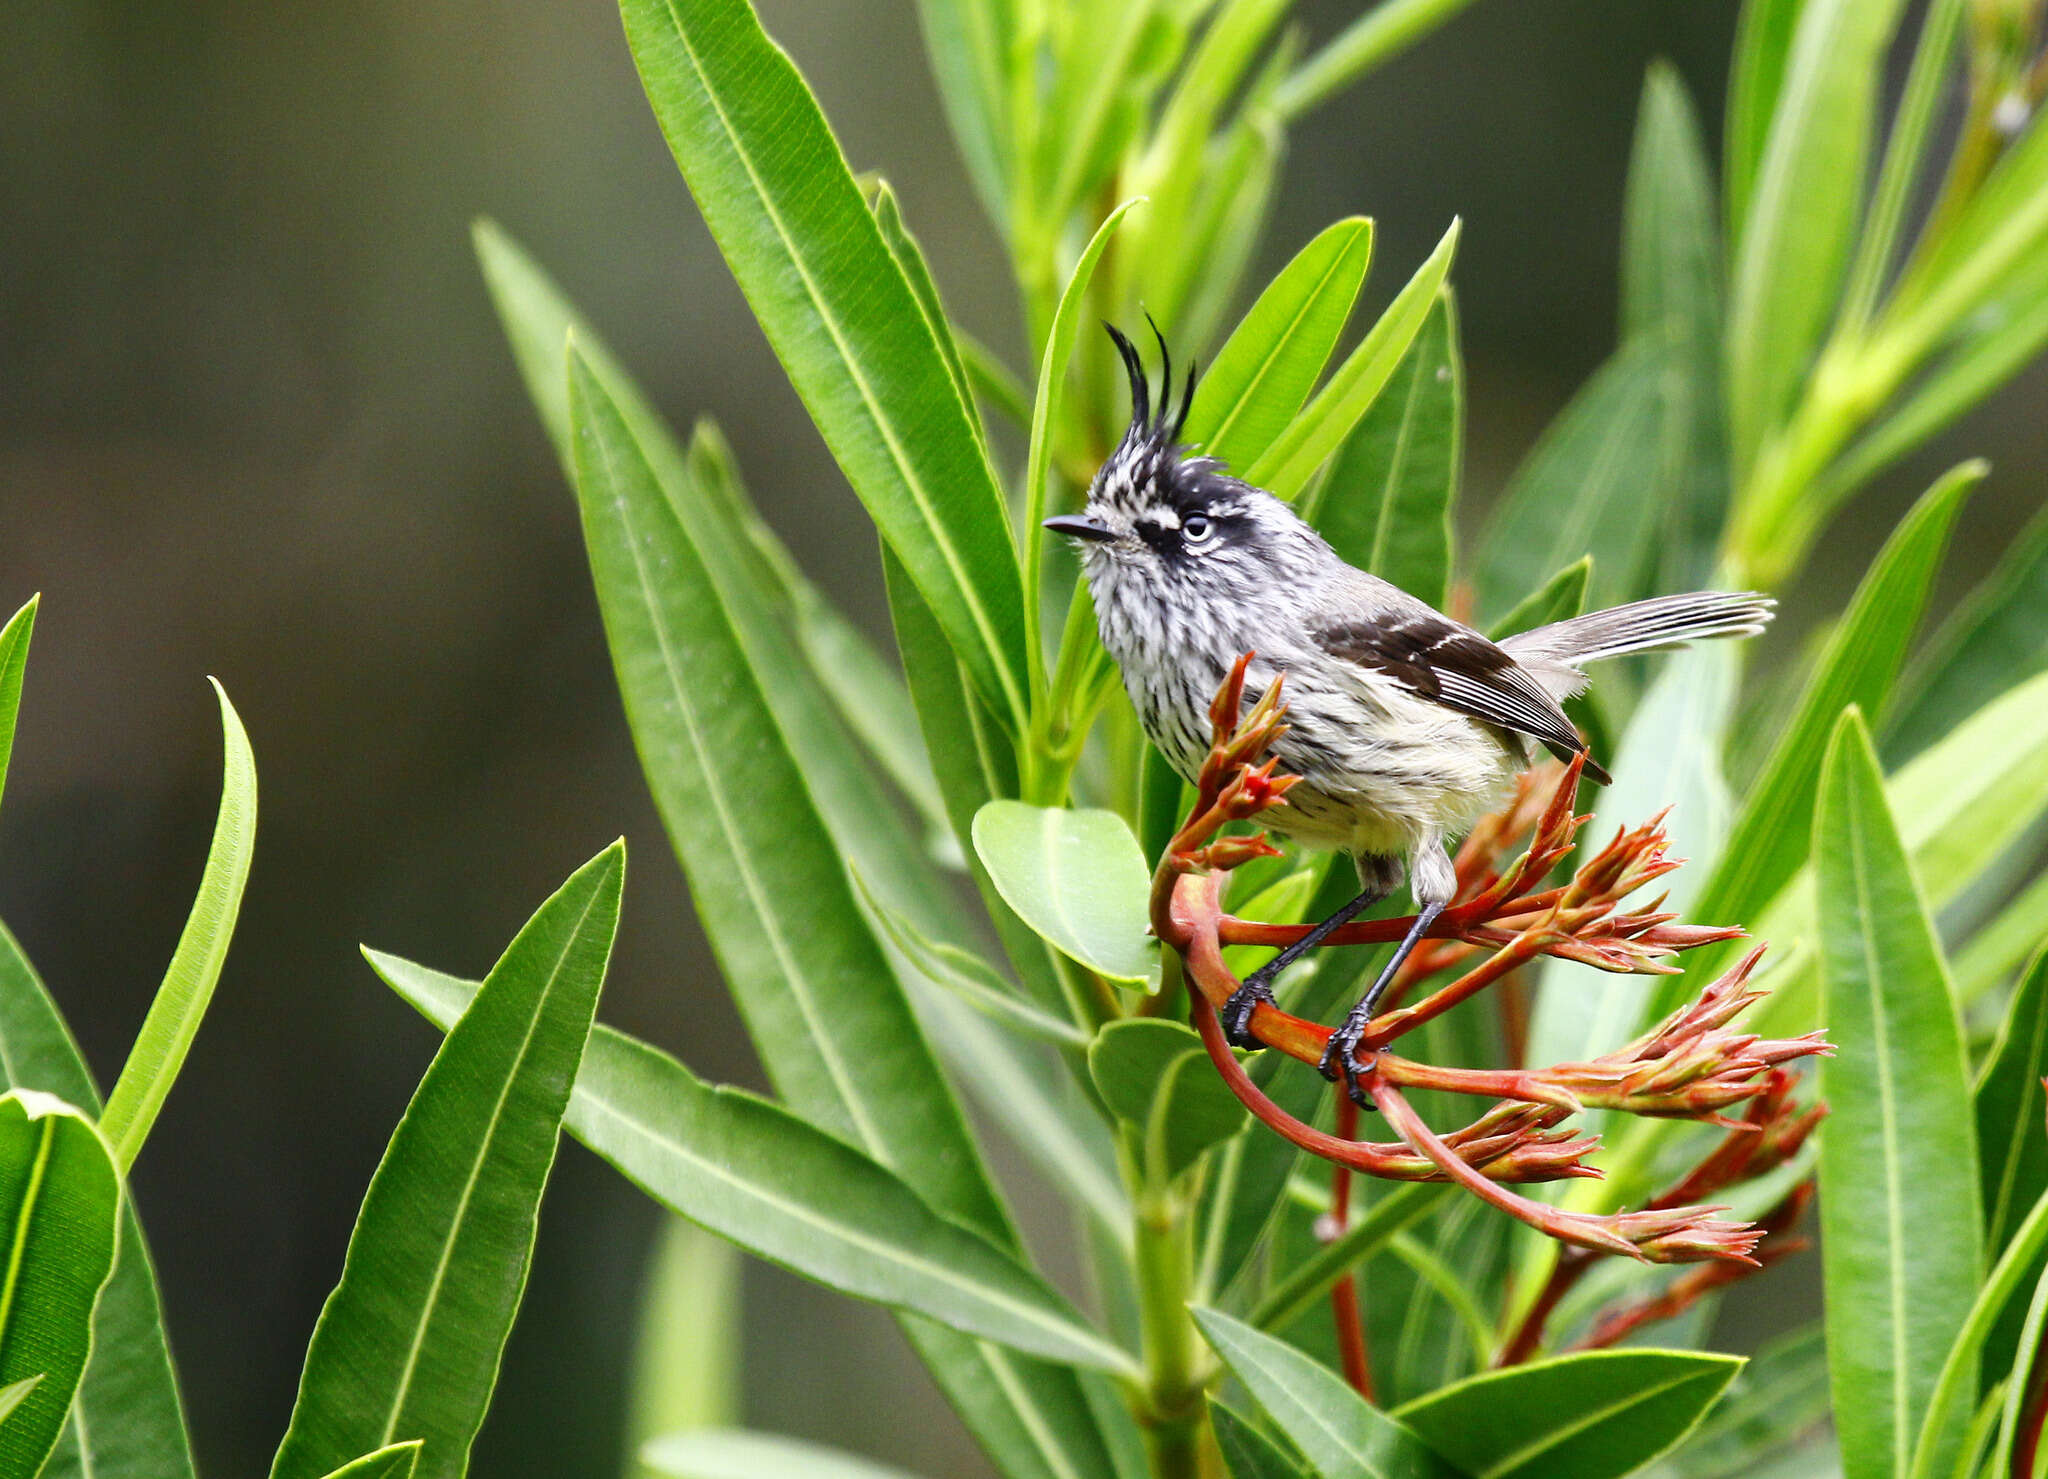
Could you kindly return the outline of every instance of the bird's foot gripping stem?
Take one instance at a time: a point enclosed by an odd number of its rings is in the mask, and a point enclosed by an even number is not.
[[[1361,1060],[1359,1046],[1368,1019],[1354,1012],[1330,1036],[1318,1065],[1320,1071],[1331,1083],[1342,1083],[1353,1103],[1364,1109],[1377,1108],[1361,1083],[1379,1050],[1371,1050]]]
[[[1250,1031],[1251,1018],[1259,1005],[1275,1005],[1275,998],[1268,979],[1262,979],[1263,973],[1257,973],[1241,984],[1226,1000],[1218,1016],[1226,1040],[1232,1047],[1240,1049],[1257,1049],[1265,1046]]]

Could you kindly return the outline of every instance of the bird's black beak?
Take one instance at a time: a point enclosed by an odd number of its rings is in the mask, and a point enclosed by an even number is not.
[[[1116,532],[1100,519],[1090,515],[1073,514],[1053,516],[1044,520],[1043,525],[1045,529],[1091,542],[1108,542],[1117,538]]]

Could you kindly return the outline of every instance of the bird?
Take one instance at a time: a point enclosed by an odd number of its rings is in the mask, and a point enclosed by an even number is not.
[[[1319,1068],[1362,1104],[1360,1040],[1394,974],[1456,894],[1449,845],[1498,804],[1540,750],[1580,762],[1589,778],[1609,779],[1560,704],[1585,689],[1587,663],[1706,639],[1755,636],[1772,618],[1774,601],[1760,593],[1708,591],[1662,596],[1569,618],[1494,641],[1382,578],[1349,564],[1285,501],[1181,442],[1197,376],[1191,364],[1174,409],[1171,357],[1155,323],[1162,379],[1156,413],[1140,352],[1115,326],[1105,324],[1125,367],[1131,398],[1130,424],[1091,482],[1082,511],[1045,518],[1044,528],[1076,541],[1099,629],[1146,736],[1182,778],[1193,783],[1209,750],[1208,705],[1238,658],[1251,653],[1249,693],[1284,673],[1290,720],[1271,751],[1298,780],[1263,822],[1307,848],[1346,853],[1357,871],[1360,893],[1244,980],[1218,1015],[1233,1046],[1258,1048],[1248,1023],[1280,972],[1408,879],[1417,913],[1393,955],[1330,1038]]]

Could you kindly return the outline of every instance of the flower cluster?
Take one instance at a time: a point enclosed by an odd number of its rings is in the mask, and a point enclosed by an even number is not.
[[[1287,946],[1307,929],[1236,918],[1220,904],[1230,870],[1276,850],[1263,837],[1224,832],[1281,804],[1294,779],[1259,761],[1285,726],[1279,679],[1247,710],[1243,705],[1246,659],[1241,660],[1212,705],[1213,742],[1192,811],[1159,862],[1153,890],[1153,929],[1185,967],[1194,1021],[1219,1072],[1250,1112],[1271,1129],[1344,1170],[1401,1180],[1448,1180],[1576,1250],[1566,1259],[1564,1287],[1588,1258],[1607,1253],[1657,1263],[1711,1262],[1659,1297],[1688,1303],[1706,1288],[1760,1264],[1759,1239],[1795,1219],[1807,1193],[1796,1192],[1758,1224],[1727,1221],[1705,1199],[1784,1164],[1826,1111],[1793,1104],[1791,1062],[1829,1051],[1822,1034],[1768,1040],[1733,1024],[1761,994],[1748,985],[1762,950],[1756,950],[1642,1038],[1590,1061],[1483,1069],[1441,1067],[1400,1055],[1392,1045],[1424,1023],[1508,980],[1519,968],[1547,955],[1615,972],[1669,975],[1680,952],[1738,937],[1740,930],[1680,924],[1657,900],[1635,907],[1629,898],[1680,864],[1668,856],[1661,816],[1616,837],[1553,883],[1588,817],[1573,814],[1580,766],[1548,767],[1524,779],[1511,805],[1475,828],[1456,858],[1459,892],[1405,966],[1362,1040],[1370,1055],[1356,1081],[1399,1140],[1380,1144],[1322,1132],[1276,1106],[1247,1075],[1227,1045],[1215,1012],[1241,984],[1222,954],[1231,945]],[[1598,1139],[1564,1127],[1584,1107],[1722,1126],[1724,1139],[1690,1174],[1642,1210],[1599,1215],[1567,1211],[1520,1195],[1508,1185],[1601,1174],[1586,1162]],[[1247,1024],[1259,1043],[1307,1063],[1318,1063],[1330,1029],[1262,1003]],[[1467,1094],[1497,1101],[1460,1129],[1439,1134],[1406,1098],[1413,1088]],[[1410,919],[1347,923],[1328,938],[1332,946],[1399,940]]]

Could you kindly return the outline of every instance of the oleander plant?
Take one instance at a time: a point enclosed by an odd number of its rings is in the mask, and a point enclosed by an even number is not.
[[[1330,1024],[1406,928],[1397,900],[1344,927],[1252,1018],[1255,1051],[1230,1048],[1215,1014],[1249,971],[1351,892],[1346,873],[1261,831],[1292,783],[1265,752],[1287,720],[1287,682],[1247,693],[1244,663],[1217,695],[1200,783],[1186,785],[1146,746],[1049,514],[1072,509],[1131,414],[1118,360],[1096,325],[1151,323],[1194,379],[1185,442],[1294,503],[1346,558],[1498,637],[1588,608],[1708,583],[1782,591],[1872,480],[2014,376],[2048,340],[2048,80],[2038,6],[2023,0],[1933,0],[1910,17],[1900,0],[1746,0],[1716,166],[1683,81],[1663,65],[1646,77],[1625,189],[1619,344],[1515,472],[1475,539],[1455,539],[1464,422],[1454,219],[1369,324],[1351,322],[1376,252],[1370,218],[1331,223],[1265,284],[1247,281],[1288,148],[1312,143],[1312,111],[1465,8],[1467,0],[1384,0],[1311,49],[1280,0],[918,0],[928,51],[960,157],[1009,257],[1029,364],[1013,367],[949,317],[928,259],[886,178],[850,165],[802,75],[742,0],[621,0],[626,43],[689,192],[878,539],[894,649],[843,616],[786,552],[712,420],[677,435],[540,266],[488,221],[475,244],[515,357],[574,492],[625,715],[702,925],[774,1092],[709,1084],[675,1057],[595,1021],[624,886],[623,843],[576,870],[477,983],[369,949],[369,969],[447,1034],[379,1164],[307,1357],[272,1479],[460,1476],[488,1410],[560,1134],[575,1136],[676,1217],[650,1280],[629,1449],[593,1465],[686,1479],[903,1477],[867,1459],[738,1425],[736,1248],[889,1311],[995,1472],[1010,1479],[1392,1479],[2034,1476],[2048,1400],[2048,878],[2035,865],[2048,803],[2048,514],[1924,634],[1950,531],[1986,466],[1956,466],[1900,519],[1843,607],[1796,653],[1775,637],[1635,660],[1572,711],[1613,781],[1545,763],[1460,845],[1455,903],[1399,973],[1370,1032],[1365,1111],[1315,1071]],[[128,1059],[104,1102],[35,971],[0,930],[0,1475],[181,1479],[194,1469],[141,1218],[125,1187],[219,978],[254,851],[257,782],[249,741],[225,693],[221,815],[190,920]],[[1758,1270],[1796,1256],[1823,1286],[1826,1315],[1743,1356],[1714,1350],[1716,1308]],[[0,781],[4,781],[36,604],[0,629]]]

